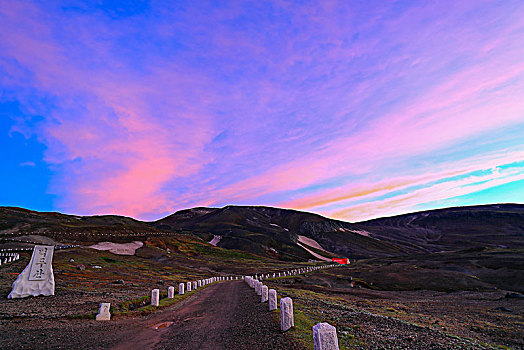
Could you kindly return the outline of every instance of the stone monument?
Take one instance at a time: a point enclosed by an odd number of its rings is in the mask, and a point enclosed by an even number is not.
[[[12,290],[7,299],[16,298],[22,298],[30,296],[36,296],[40,295],[49,296],[54,295],[55,285],[54,276],[52,266],[52,259],[54,250],[54,246],[41,246],[35,245],[31,259],[29,263],[13,284]]]

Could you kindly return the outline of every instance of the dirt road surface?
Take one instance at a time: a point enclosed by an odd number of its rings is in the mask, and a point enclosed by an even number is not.
[[[267,310],[267,303],[260,303],[258,296],[242,281],[232,281],[215,284],[170,307],[158,311],[145,317],[129,319],[115,320],[107,322],[59,320],[34,320],[12,321],[1,324],[10,337],[0,337],[0,349],[18,349],[22,348],[43,349],[47,348],[60,349],[78,348],[83,349],[191,349],[304,349],[286,334],[280,332],[279,324]]]

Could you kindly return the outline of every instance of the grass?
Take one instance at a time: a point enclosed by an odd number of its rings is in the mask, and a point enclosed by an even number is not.
[[[151,305],[151,296],[149,295],[144,296],[119,303],[110,307],[111,317],[114,318],[122,318],[134,316],[145,316],[164,308],[171,306],[208,287],[217,282],[213,282],[198,289],[184,294],[183,295],[175,294],[173,298],[167,298],[167,292],[163,291],[160,294],[159,306],[157,307]],[[87,313],[70,316],[67,318],[74,319],[95,319],[97,312],[93,313]]]
[[[114,309],[112,307],[112,314],[118,317],[128,316],[133,315],[144,316],[163,308],[173,305],[206,288],[218,282],[214,282],[189,292],[186,291],[183,295],[175,294],[173,298],[167,298],[167,292],[163,291],[160,294],[159,306],[157,307],[150,305],[151,301],[151,296],[149,295],[129,301],[121,303]]]
[[[288,334],[307,349],[314,349],[313,336],[313,326],[318,323],[329,321],[329,323],[337,327],[337,334],[339,341],[339,346],[341,350],[350,349],[344,344],[355,343],[356,340],[354,336],[347,331],[350,329],[340,329],[335,322],[327,320],[322,316],[300,302],[300,300],[312,299],[325,300],[327,296],[314,292],[305,290],[289,289],[272,286],[271,288],[277,289],[277,300],[279,305],[282,296],[289,296],[293,298],[294,327],[286,332]],[[273,314],[275,318],[280,324],[281,318],[280,311]]]
[[[314,324],[314,321],[307,317],[305,313],[298,311],[295,302],[293,306],[294,320],[294,326],[286,332],[288,334],[302,345],[309,349],[313,349],[313,337],[312,328]],[[280,324],[281,322],[281,314],[278,308],[273,314],[276,321]],[[277,295],[277,304],[280,305],[280,301],[281,297]]]

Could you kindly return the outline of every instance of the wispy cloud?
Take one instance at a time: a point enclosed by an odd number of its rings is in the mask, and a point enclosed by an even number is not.
[[[513,182],[524,180],[524,169],[522,168],[516,171],[512,171],[506,174],[502,174],[496,168],[487,175],[479,176],[470,176],[456,180],[446,181],[440,183],[434,184],[399,195],[380,200],[375,200],[360,204],[348,206],[348,208],[344,209],[326,212],[327,215],[337,218],[358,220],[400,214],[410,211],[421,204],[448,199],[451,199]]]
[[[33,162],[31,161],[28,161],[20,163],[20,167],[34,167],[37,165]]]
[[[316,211],[348,219],[365,218],[412,210],[418,204],[481,189],[520,177],[518,173],[494,173],[481,184],[464,185],[479,178],[467,175],[521,159],[522,134],[524,130],[524,24],[524,5],[519,1],[496,2],[414,3],[297,2],[177,3],[117,9],[88,4],[72,7],[26,2],[2,1],[0,8],[0,24],[7,32],[0,37],[0,82],[4,90],[0,101],[16,99],[27,116],[41,116],[40,122],[23,121],[15,127],[27,135],[35,134],[47,148],[44,159],[54,172],[49,188],[57,197],[57,208],[79,213],[117,213],[152,219],[176,209],[197,205],[219,205],[233,203],[280,205]]]

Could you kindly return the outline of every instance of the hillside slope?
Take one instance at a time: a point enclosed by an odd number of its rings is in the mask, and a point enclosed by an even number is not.
[[[219,209],[213,208],[195,208],[193,214],[187,211],[179,212],[155,222],[156,227],[170,230],[190,232],[210,240],[213,234],[223,236],[218,245],[224,248],[246,250],[257,254],[273,256],[283,259],[308,259],[312,256],[297,244],[299,235],[314,239],[325,249],[338,255],[356,257],[354,258],[396,255],[412,251],[408,249],[404,250],[389,242],[382,242],[378,240],[360,235],[351,231],[353,225],[349,223],[324,217],[311,213],[270,207],[256,206],[228,206]]]
[[[512,204],[493,205],[450,208],[414,213],[356,223],[345,222],[302,211],[259,206],[227,206],[223,208],[211,208],[199,207],[179,211],[155,222],[144,222],[126,217],[113,215],[93,216],[78,216],[49,212],[39,212],[10,207],[0,207],[0,237],[33,233],[61,240],[95,241],[104,240],[124,240],[136,233],[146,234],[153,232],[193,234],[209,242],[214,236],[221,236],[218,246],[229,249],[236,249],[284,260],[309,260],[313,256],[297,244],[299,235],[311,238],[317,242],[326,250],[334,255],[361,258],[400,256],[446,251],[456,251],[482,247],[493,248],[524,248],[524,205]],[[312,247],[307,248],[328,258],[332,256]]]
[[[524,205],[514,204],[498,204],[490,205],[447,208],[414,213],[356,223],[355,228],[368,232],[371,237],[407,248],[428,252],[452,251],[483,247],[504,248],[516,248],[524,246]]]

